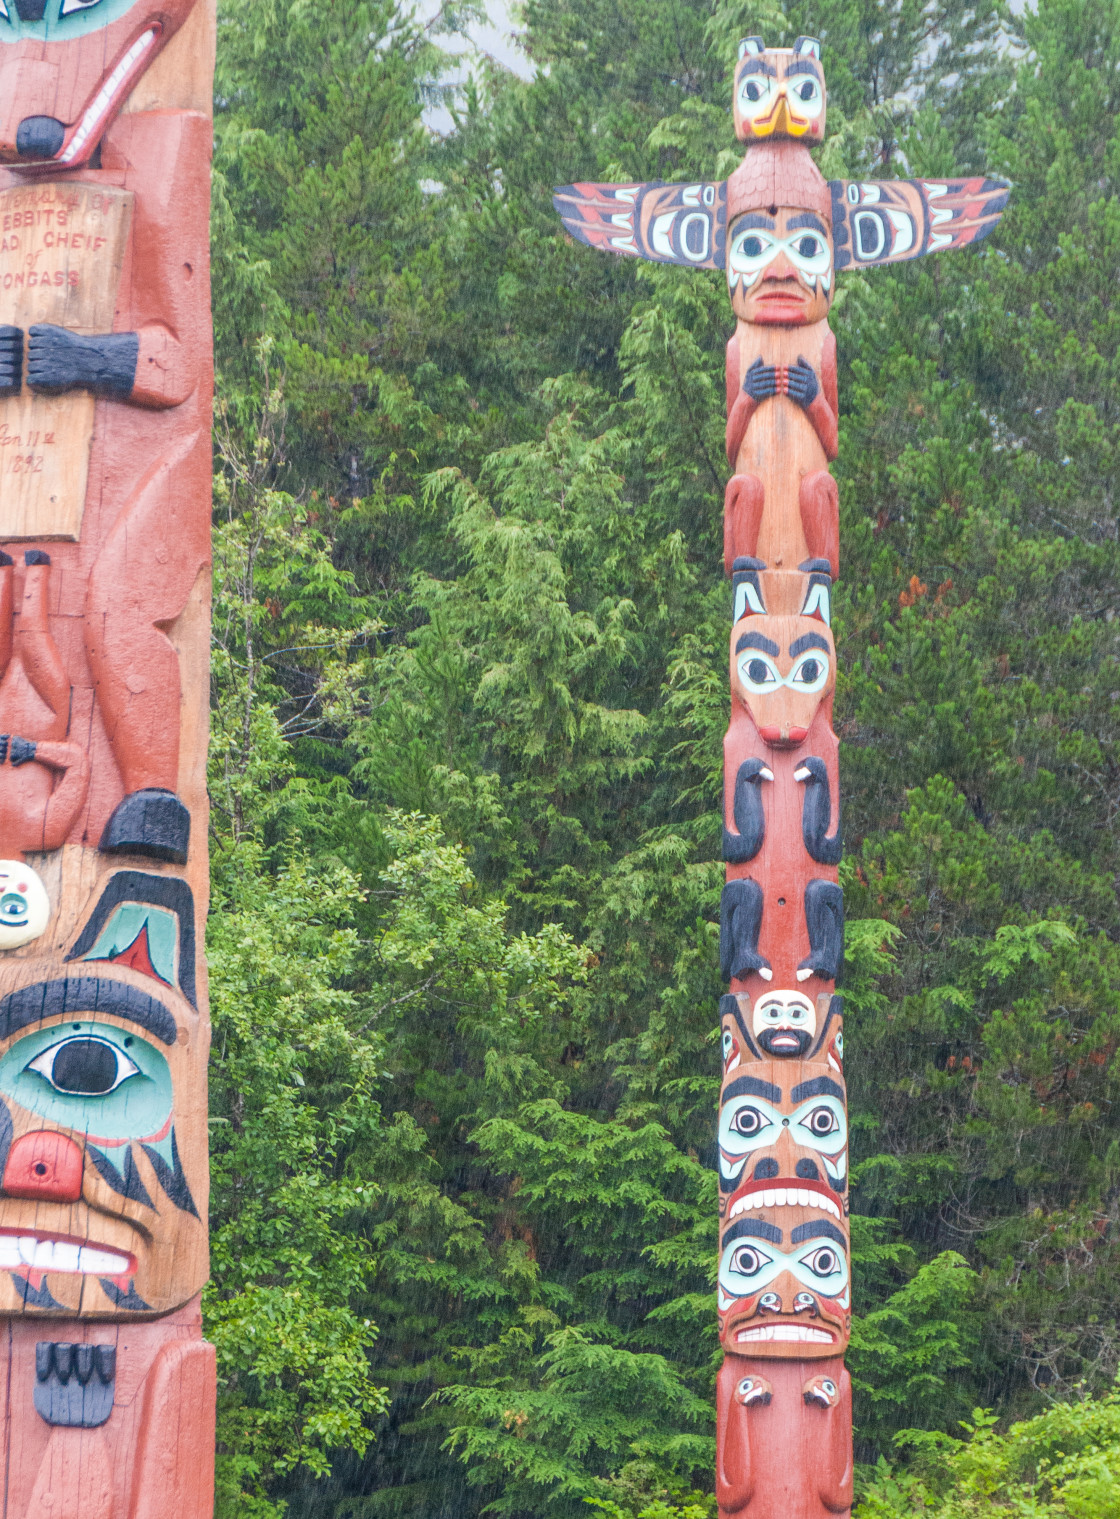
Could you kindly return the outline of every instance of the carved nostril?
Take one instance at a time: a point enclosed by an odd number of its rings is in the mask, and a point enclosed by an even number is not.
[[[796,1174],[798,1178],[806,1180],[820,1181],[820,1173],[816,1163],[810,1159],[804,1158],[797,1162],[796,1169]]]
[[[767,1180],[775,1178],[780,1174],[780,1168],[777,1161],[771,1158],[765,1158],[756,1164],[753,1174],[754,1180]]]
[[[65,125],[61,122],[48,116],[32,116],[22,120],[17,128],[16,141],[17,154],[26,159],[50,159],[55,157],[62,147],[65,136]]]
[[[64,1134],[39,1130],[22,1136],[11,1145],[3,1175],[2,1190],[6,1196],[44,1201],[75,1202],[81,1197],[83,1172],[83,1155],[78,1145]]]

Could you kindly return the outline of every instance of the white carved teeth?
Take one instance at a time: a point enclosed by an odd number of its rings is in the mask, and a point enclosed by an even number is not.
[[[781,1342],[822,1343],[829,1344],[833,1343],[833,1336],[829,1332],[798,1324],[787,1324],[781,1323],[742,1330],[736,1334],[736,1343]]]
[[[94,100],[83,115],[81,122],[71,141],[59,156],[59,163],[70,163],[84,147],[91,134],[108,111],[118,91],[125,82],[134,65],[155,41],[157,34],[155,29],[148,29],[135,41],[103,84]]]
[[[748,1194],[732,1203],[728,1217],[733,1218],[744,1212],[754,1209],[788,1206],[815,1207],[827,1212],[839,1220],[841,1216],[839,1207],[831,1198],[813,1189],[803,1188],[775,1188]]]
[[[32,1234],[22,1235],[0,1234],[0,1269],[11,1270],[23,1267],[45,1272],[58,1272],[112,1276],[122,1275],[132,1268],[128,1257],[102,1247],[80,1244],[74,1241],[40,1236]]]

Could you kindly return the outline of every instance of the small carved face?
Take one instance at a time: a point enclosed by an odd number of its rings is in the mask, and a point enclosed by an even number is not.
[[[816,1034],[816,1010],[812,1001],[805,994],[795,991],[775,990],[766,993],[755,1002],[752,1019],[752,1030],[759,1045],[767,1054],[776,1057],[801,1057],[808,1051]]]
[[[193,9],[194,0],[48,0],[0,0],[0,162],[41,164],[48,161],[72,168],[87,162],[134,85]]]
[[[750,37],[741,42],[734,86],[733,109],[737,139],[747,142],[783,137],[814,144],[823,140],[825,134],[826,92],[818,41],[807,37],[798,38],[792,49],[766,49],[760,38]]]
[[[828,315],[833,289],[833,257],[831,229],[816,211],[780,207],[749,212],[735,219],[727,241],[726,267],[729,291],[736,315],[746,322],[758,325],[798,326],[821,321]]]
[[[818,618],[805,616],[753,616],[733,627],[731,645],[731,682],[733,693],[749,711],[764,742],[775,748],[793,747],[804,741],[820,706],[831,699],[835,686],[835,650],[831,629]]]
[[[38,938],[45,931],[51,915],[50,902],[44,885],[34,870],[19,861],[1,860],[0,865],[0,950],[15,949]]]

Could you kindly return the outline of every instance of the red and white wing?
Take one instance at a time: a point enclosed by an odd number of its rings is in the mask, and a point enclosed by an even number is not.
[[[997,179],[979,177],[945,180],[831,181],[835,269],[839,270],[901,261],[978,242],[993,230],[1008,201],[1008,186]]]
[[[556,189],[552,201],[570,235],[590,246],[621,255],[700,268],[723,269],[726,226],[726,183],[675,183],[653,182],[628,184],[578,183]]]

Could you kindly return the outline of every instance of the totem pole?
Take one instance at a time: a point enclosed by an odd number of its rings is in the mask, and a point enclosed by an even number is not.
[[[850,1332],[849,1214],[842,999],[835,992],[843,964],[843,905],[837,870],[842,851],[836,738],[831,722],[837,660],[830,625],[830,593],[839,571],[837,487],[827,467],[838,451],[837,350],[827,321],[835,273],[965,246],[990,233],[1006,203],[1006,187],[992,179],[824,182],[808,150],[824,139],[826,100],[819,42],[802,36],[790,49],[769,49],[754,36],[741,42],[733,89],[736,134],[748,147],[742,164],[725,183],[576,184],[558,190],[553,202],[574,238],[613,253],[725,271],[737,326],[727,348],[727,455],[732,474],[725,493],[724,557],[732,585],[730,656],[731,718],[725,741],[723,856],[727,865],[720,924],[721,970],[731,989],[721,1000],[723,1071],[718,1128],[720,1207],[718,1318],[724,1359],[718,1382],[716,1491],[721,1515],[806,1519],[849,1514],[852,1497],[851,1389],[843,1358]]]
[[[0,0],[0,1282],[3,1519],[207,1519],[213,1508],[215,1356],[201,1336],[199,1294],[208,1274],[206,1076],[209,1029],[203,937],[207,904],[207,745],[212,361],[208,247],[214,18],[211,0]]]

